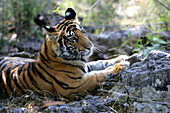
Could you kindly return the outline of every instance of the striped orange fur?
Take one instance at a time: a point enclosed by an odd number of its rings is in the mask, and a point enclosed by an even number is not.
[[[41,94],[45,91],[49,92],[58,98],[64,98],[69,100],[78,96],[83,96],[88,91],[92,91],[97,87],[104,81],[104,77],[109,73],[116,73],[120,70],[124,69],[126,64],[118,63],[126,57],[119,57],[115,59],[86,63],[85,60],[87,58],[92,54],[93,46],[92,42],[88,38],[83,28],[78,21],[76,14],[74,10],[69,7],[66,11],[65,18],[54,26],[55,27],[44,26],[44,31],[47,35],[42,45],[41,50],[38,55],[36,60],[27,59],[15,57],[5,57],[0,63],[0,93],[8,96],[19,95],[31,92],[29,90],[37,92]],[[93,69],[92,65],[97,65],[102,64],[105,69],[97,70]]]

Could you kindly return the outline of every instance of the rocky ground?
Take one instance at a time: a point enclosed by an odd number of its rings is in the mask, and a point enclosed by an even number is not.
[[[91,112],[89,113],[96,112],[111,112],[115,113],[132,112],[142,113],[140,112],[151,113],[168,113],[170,110],[170,52],[165,51],[153,50],[144,58],[137,54],[132,55],[128,60],[131,64],[127,70],[120,72],[117,76],[110,74],[105,78],[105,82],[102,83],[100,88],[94,92],[89,94],[84,98],[80,100],[69,102],[65,104],[57,105],[52,105],[45,107],[41,109],[35,106],[46,100],[53,100],[53,98],[47,97],[42,97],[32,94],[17,98],[3,99],[0,100],[0,112],[15,112],[19,113],[26,112],[48,112],[52,113],[56,112],[77,113],[84,112],[82,113]],[[31,108],[30,105],[34,105]]]
[[[164,51],[160,51],[156,50],[152,51],[144,58],[138,54],[132,54],[132,47],[128,46],[127,45],[121,48],[120,47],[124,42],[128,41],[132,43],[137,39],[142,36],[149,32],[145,27],[141,26],[140,27],[130,28],[126,30],[108,31],[102,32],[97,35],[91,34],[93,33],[88,33],[88,37],[92,40],[95,46],[95,50],[93,56],[88,60],[92,61],[100,59],[107,59],[111,57],[115,54],[125,55],[129,55],[131,57],[127,60],[131,63],[127,70],[118,73],[117,76],[110,74],[106,76],[105,80],[101,85],[101,87],[94,92],[89,94],[84,98],[80,100],[68,102],[66,104],[56,105],[52,105],[45,107],[39,107],[44,101],[51,100],[56,100],[52,97],[44,96],[39,96],[32,92],[30,95],[24,95],[20,97],[13,97],[6,99],[0,98],[0,112],[11,112],[15,113],[30,112],[48,112],[52,113],[56,112],[81,113],[81,112],[86,113],[111,112],[115,113],[132,112],[139,113],[143,112],[148,113],[168,113],[170,110],[170,52]],[[35,59],[43,41],[43,39],[37,39],[33,37],[29,37],[29,38],[22,42],[16,43],[12,46],[4,46],[2,49],[3,56],[22,57],[27,58],[31,58]],[[170,38],[169,32],[162,32],[165,41]]]

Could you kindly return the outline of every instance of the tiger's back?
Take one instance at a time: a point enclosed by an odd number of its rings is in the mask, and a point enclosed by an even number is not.
[[[4,57],[0,62],[0,87],[2,92],[1,93],[5,94],[7,96],[12,95],[13,92],[14,94],[14,90],[15,88],[13,84],[15,84],[18,88],[18,89],[22,91],[22,89],[19,85],[17,81],[17,79],[21,81],[21,79],[20,77],[18,76],[25,74],[26,69],[27,71],[27,66],[35,61],[31,59],[27,59],[16,57]],[[26,80],[25,78],[22,78],[22,80],[23,80],[27,81]],[[22,83],[24,84],[24,82]],[[24,85],[22,86],[24,87]]]
[[[34,91],[38,92],[38,93],[43,95],[44,91],[47,91],[57,97],[63,98],[67,98],[63,95],[63,93],[68,95],[69,90],[73,89],[77,89],[80,86],[82,86],[82,83],[80,81],[82,74],[83,76],[83,71],[86,71],[79,65],[70,65],[69,63],[63,62],[60,60],[53,61],[51,64],[52,65],[48,64],[47,60],[40,58],[39,57],[43,57],[39,54],[38,58],[39,61],[28,59],[13,57],[7,57],[3,59],[0,63],[0,72],[1,70],[0,79],[0,87],[2,91],[1,93],[5,94],[7,96],[16,96],[21,95],[26,93],[28,94]],[[54,87],[54,84],[57,89],[57,91]],[[69,80],[70,81],[65,81],[65,80]]]

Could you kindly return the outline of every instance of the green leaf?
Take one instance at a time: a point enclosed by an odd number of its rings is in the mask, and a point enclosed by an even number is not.
[[[127,41],[125,41],[125,42],[121,44],[121,48],[129,42]]]
[[[138,43],[142,41],[142,39],[137,39],[137,42],[135,43]]]
[[[120,29],[122,30],[127,29],[122,27]]]
[[[140,48],[143,47],[139,44],[134,44],[135,48]]]
[[[58,11],[60,7],[57,7],[56,10],[53,10],[53,13]]]
[[[147,45],[151,42],[147,40],[146,42],[146,46]]]
[[[131,30],[128,34],[128,39],[131,35]]]

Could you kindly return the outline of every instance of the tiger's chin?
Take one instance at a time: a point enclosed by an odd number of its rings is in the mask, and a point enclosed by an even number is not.
[[[90,57],[93,53],[93,49],[92,49],[87,52],[83,54],[85,55],[82,55],[84,59],[86,59]]]

